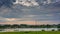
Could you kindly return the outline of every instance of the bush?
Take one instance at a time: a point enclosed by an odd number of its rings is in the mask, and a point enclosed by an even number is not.
[[[1,29],[0,31],[2,31]]]
[[[51,31],[56,31],[54,29]]]
[[[60,31],[60,29],[57,30]]]
[[[44,31],[46,30],[41,30]]]

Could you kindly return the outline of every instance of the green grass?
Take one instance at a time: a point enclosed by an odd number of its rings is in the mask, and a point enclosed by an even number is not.
[[[0,34],[60,34],[60,31],[35,31],[33,32],[0,32]]]

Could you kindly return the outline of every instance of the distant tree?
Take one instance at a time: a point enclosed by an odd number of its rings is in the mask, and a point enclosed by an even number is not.
[[[44,25],[40,25],[40,28],[46,28],[46,25],[42,24]]]
[[[11,25],[11,28],[18,28],[20,26],[17,24],[13,24],[15,25]]]
[[[59,25],[58,23],[57,28],[60,28],[60,24]]]
[[[47,28],[51,28],[51,25],[47,24],[46,27]]]
[[[52,25],[53,28],[57,28],[57,25],[55,24]]]
[[[24,24],[19,25],[22,27],[20,28],[27,28],[28,25]]]
[[[4,28],[2,27],[4,26],[0,25],[0,29]]]
[[[12,26],[7,24],[2,27],[6,28],[10,28]]]

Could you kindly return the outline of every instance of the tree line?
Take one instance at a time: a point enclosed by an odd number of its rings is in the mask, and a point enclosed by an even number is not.
[[[41,25],[31,25],[23,24],[17,25],[19,24],[8,25],[9,24],[1,25],[0,23],[0,29],[9,28],[60,28],[60,24],[55,25],[57,24],[49,25],[50,24],[44,25],[45,24]]]

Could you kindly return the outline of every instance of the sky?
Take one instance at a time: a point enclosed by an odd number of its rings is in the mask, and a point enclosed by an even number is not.
[[[56,0],[56,1],[60,1],[60,0]]]
[[[13,5],[13,2],[16,2],[13,0],[8,1],[10,0],[0,0],[0,24],[28,24],[32,25],[30,24],[34,25],[47,24],[60,24],[60,1],[59,3],[60,0],[55,0],[58,2],[56,3],[55,3],[47,5],[43,5],[35,6],[33,5],[32,7],[28,7],[20,5],[19,4]]]

